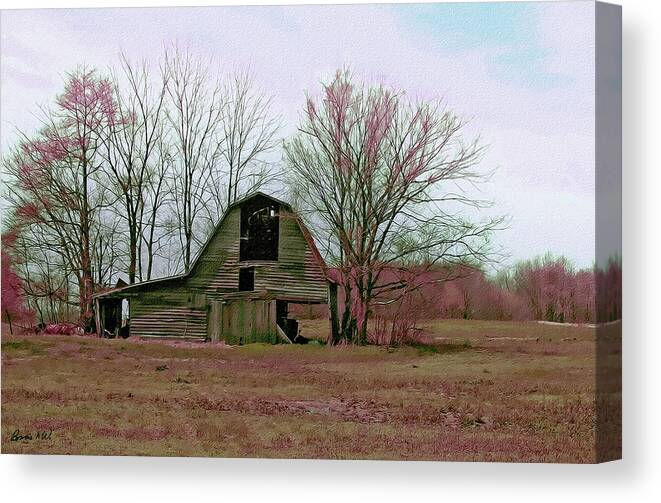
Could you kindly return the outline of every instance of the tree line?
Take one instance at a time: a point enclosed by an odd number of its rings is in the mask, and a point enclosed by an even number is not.
[[[268,156],[276,147],[279,123],[271,108],[271,98],[256,89],[249,74],[212,75],[209,64],[175,47],[165,53],[155,68],[146,62],[132,62],[122,54],[120,67],[103,76],[96,68],[80,67],[67,75],[63,92],[57,96],[53,105],[39,109],[40,126],[36,135],[18,131],[19,141],[2,161],[7,187],[4,196],[8,204],[3,229],[3,253],[10,257],[14,274],[21,280],[22,298],[41,321],[78,317],[81,325],[89,328],[93,322],[92,296],[96,288],[113,283],[120,273],[131,283],[187,271],[196,252],[227,207],[242,196],[275,181],[278,172]]]
[[[271,97],[257,89],[249,73],[212,74],[213,65],[173,46],[157,63],[135,62],[121,55],[119,67],[104,75],[94,68],[80,67],[66,76],[64,88],[51,106],[40,109],[41,126],[34,135],[18,131],[19,140],[3,160],[6,208],[3,232],[3,320],[31,313],[40,321],[75,320],[88,329],[94,324],[92,294],[122,277],[133,283],[187,271],[199,248],[230,204],[255,190],[273,188],[282,189],[307,225],[330,268],[329,273],[343,301],[331,304],[332,343],[368,343],[371,324],[384,312],[404,303],[439,282],[438,269],[448,272],[441,282],[472,277],[467,272],[499,262],[499,255],[492,245],[492,234],[504,225],[504,218],[477,218],[490,203],[473,196],[472,188],[489,177],[480,167],[485,148],[478,138],[467,138],[464,121],[440,101],[410,99],[404,92],[377,84],[359,82],[348,70],[339,70],[317,93],[306,96],[295,134],[281,139],[281,121],[273,109]]]
[[[505,321],[542,321],[560,323],[603,323],[621,319],[622,311],[621,266],[619,258],[614,257],[603,267],[576,268],[566,257],[547,254],[533,259],[519,261],[509,266],[501,267],[497,273],[489,273],[477,265],[441,265],[430,268],[415,266],[408,268],[391,267],[382,274],[382,281],[389,283],[403,281],[408,285],[404,294],[394,297],[392,303],[383,302],[373,307],[372,323],[368,335],[369,341],[381,344],[398,344],[417,341],[420,336],[419,321],[437,319],[492,320]],[[327,316],[325,309],[301,306],[297,310],[297,315],[304,318],[323,318]]]

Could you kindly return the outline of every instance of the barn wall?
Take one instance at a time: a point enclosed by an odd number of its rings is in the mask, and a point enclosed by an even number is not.
[[[234,208],[225,217],[220,227],[213,236],[197,262],[188,281],[190,287],[207,291],[213,293],[217,290],[229,292],[238,290],[238,272],[240,233],[240,208]]]
[[[211,301],[208,331],[209,338],[213,341],[222,340],[229,344],[243,344],[255,342],[264,342],[273,343],[277,341],[277,336],[275,326],[275,300],[238,299],[230,301]]]
[[[206,335],[206,326],[207,312],[205,300],[196,294],[186,289],[164,289],[152,292],[145,292],[131,298],[129,302],[130,316],[130,335],[140,337],[168,337],[204,339]]]
[[[239,268],[245,266],[255,266],[255,291],[268,290],[278,296],[287,296],[317,302],[325,302],[327,298],[327,285],[322,271],[317,263],[297,222],[293,217],[283,214],[280,219],[280,227],[278,261],[239,261],[240,231],[240,208],[236,207],[230,211],[198,261],[188,281],[189,287],[205,291],[209,298],[221,298],[224,293],[238,290]]]
[[[269,264],[255,268],[255,290],[268,289],[283,295],[323,302],[327,300],[327,284],[322,269],[317,263],[301,230],[297,221],[292,215],[283,213],[280,218],[279,260],[276,264]]]

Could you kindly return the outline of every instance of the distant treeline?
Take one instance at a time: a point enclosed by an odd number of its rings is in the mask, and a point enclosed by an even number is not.
[[[391,320],[401,318],[412,320],[440,318],[525,321],[530,319],[564,323],[587,323],[612,321],[621,318],[621,267],[619,259],[611,259],[605,268],[576,269],[565,257],[545,256],[519,262],[491,276],[478,268],[463,266],[438,266],[429,271],[421,273],[412,268],[392,268],[382,281],[395,284],[400,281],[408,291],[391,299],[381,298],[374,308],[375,319]],[[304,317],[326,317],[326,309],[321,306],[316,308],[298,308],[298,315]]]
[[[445,106],[442,98],[420,101],[408,97],[417,94],[355,78],[349,70],[338,70],[316,93],[305,96],[296,133],[283,138],[280,117],[271,107],[273,97],[256,88],[250,75],[230,68],[215,71],[207,62],[175,46],[166,49],[158,62],[130,61],[121,55],[121,65],[106,75],[84,65],[67,74],[62,91],[38,116],[41,126],[35,131],[17,131],[15,141],[2,158],[4,214],[2,232],[2,320],[10,324],[73,322],[90,332],[95,324],[93,294],[126,278],[130,284],[189,271],[195,256],[226,210],[244,196],[263,190],[282,189],[306,225],[330,269],[331,289],[331,329],[330,344],[403,343],[417,335],[416,319],[451,318],[572,322],[608,321],[621,317],[620,261],[614,260],[601,269],[577,270],[566,259],[549,256],[521,262],[494,276],[484,271],[501,257],[492,247],[493,235],[505,227],[506,217],[474,212],[491,206],[470,189],[490,178],[480,166],[486,147],[465,130],[465,121]],[[300,315],[328,317],[330,308],[301,308]]]

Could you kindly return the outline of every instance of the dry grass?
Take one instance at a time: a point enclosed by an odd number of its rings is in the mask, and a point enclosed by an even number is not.
[[[320,345],[296,346],[255,344],[241,347],[111,340],[71,336],[4,336],[2,340],[2,452],[22,453],[193,456],[467,460],[504,461],[591,462],[595,461],[595,329],[580,327],[558,327],[531,323],[432,321],[423,326],[434,347],[388,349],[373,347],[329,348]],[[319,328],[316,321],[308,321],[303,330],[308,336]],[[17,430],[34,438],[14,441],[10,437]],[[49,438],[36,438],[36,433],[53,431]],[[617,350],[611,352],[613,364],[618,361]]]

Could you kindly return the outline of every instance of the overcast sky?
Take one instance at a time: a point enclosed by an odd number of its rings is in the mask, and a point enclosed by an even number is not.
[[[64,73],[82,62],[104,71],[117,62],[120,49],[131,58],[158,59],[165,44],[175,42],[206,58],[213,58],[213,67],[222,71],[250,68],[260,89],[274,96],[274,109],[284,117],[283,135],[293,132],[306,92],[319,93],[319,82],[331,78],[336,69],[348,65],[360,79],[385,83],[406,91],[411,98],[442,99],[461,116],[470,119],[468,134],[478,135],[491,147],[483,162],[484,170],[497,169],[491,181],[482,187],[479,197],[495,200],[494,213],[510,215],[510,227],[498,234],[497,241],[514,260],[528,258],[549,251],[567,256],[579,266],[590,266],[594,259],[594,3],[578,2],[257,7],[51,10],[2,11],[1,16],[1,103],[0,142],[3,152],[16,141],[15,127],[30,132],[38,124],[33,115],[38,104],[49,104],[62,87]]]

